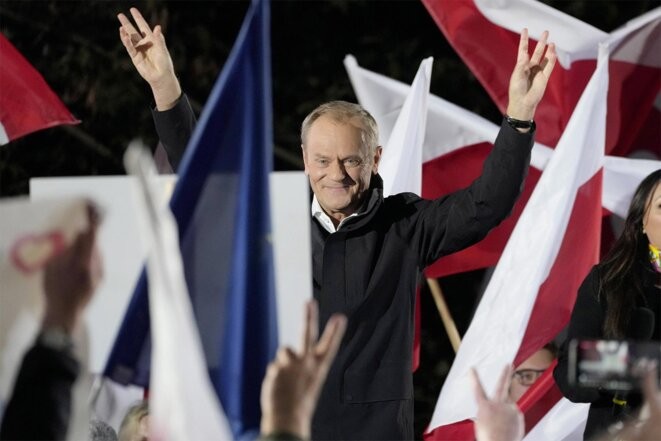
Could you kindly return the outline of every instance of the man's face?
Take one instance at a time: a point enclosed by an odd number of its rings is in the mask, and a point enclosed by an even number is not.
[[[533,355],[519,365],[515,370],[513,375],[509,392],[509,397],[512,402],[517,402],[531,386],[553,362],[554,358],[553,354],[547,349],[543,348],[534,353]]]
[[[335,220],[340,221],[358,210],[370,185],[371,176],[377,172],[381,151],[380,146],[373,155],[369,154],[368,149],[362,146],[360,124],[357,119],[339,122],[328,116],[324,115],[315,121],[310,128],[307,135],[306,143],[303,147],[303,156],[305,167],[305,171],[309,178],[312,189],[323,210]]]

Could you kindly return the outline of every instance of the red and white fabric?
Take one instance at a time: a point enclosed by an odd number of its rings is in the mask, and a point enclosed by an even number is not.
[[[479,174],[482,162],[489,150],[498,128],[494,125],[458,107],[432,96],[429,103],[428,128],[423,153],[424,166],[423,177],[423,196],[432,197],[439,195],[430,194],[436,186],[443,194],[466,185]],[[592,254],[587,253],[577,271],[573,268],[552,265],[549,275],[557,275],[556,279],[563,282],[544,281],[540,289],[540,301],[536,303],[530,312],[530,328],[538,329],[541,324],[543,333],[536,335],[522,334],[524,343],[513,349],[515,352],[509,362],[520,362],[555,335],[566,322],[573,304],[573,296],[558,304],[544,304],[542,293],[560,289],[562,284],[568,285],[570,291],[575,293],[580,282],[592,263],[596,262],[598,250],[598,233],[590,235],[594,245]],[[570,46],[577,38],[565,38],[563,43],[558,43],[561,61],[576,60],[591,56],[596,59],[596,42],[610,39],[614,60],[627,63],[623,54],[628,54],[628,61],[644,60],[654,53],[645,50],[644,42],[653,47],[655,42],[653,37],[658,30],[659,15],[657,11],[653,11],[609,36],[594,29],[588,32],[595,50],[591,51],[588,46]],[[406,86],[361,68],[355,62],[353,66],[346,65],[355,87],[363,89],[356,92],[362,104],[374,114],[382,131],[382,140],[388,138],[395,117],[407,92]],[[623,216],[628,206],[628,199],[642,177],[660,166],[661,162],[654,160],[634,160],[619,158],[606,158],[603,176],[604,182],[603,195],[604,207]],[[558,414],[567,419],[566,413],[554,411],[545,416],[550,407],[558,400],[559,396],[549,374],[548,381],[536,383],[518,403],[526,413],[527,430],[532,428],[538,420],[546,421],[553,414],[557,422]],[[575,203],[571,218],[588,216],[587,221],[592,232],[600,231],[600,222],[595,213],[599,212],[601,202],[595,203],[603,191],[595,192],[596,181],[601,182],[602,174],[597,173],[589,186],[586,182],[577,189],[575,196],[578,200],[592,198],[583,201],[582,206]],[[518,211],[522,208],[539,176],[535,169],[543,169],[550,160],[555,157],[551,148],[537,143],[533,151],[531,172]],[[440,439],[472,439],[472,425],[464,422],[446,426],[428,436],[432,438],[436,435]],[[575,102],[568,107],[566,97],[558,96],[552,92],[553,88],[551,84],[544,101],[554,96],[558,103],[565,103],[547,112],[551,117],[562,109],[568,110],[569,116],[573,110]],[[654,120],[654,111],[659,111],[653,107],[646,118],[641,118],[649,123],[644,124],[639,132],[653,135],[658,132],[658,119]],[[644,137],[639,135],[629,137],[643,140],[651,157],[655,157],[654,152],[659,150],[660,136]],[[656,81],[645,81],[645,75],[638,77],[641,84],[646,84],[647,93],[655,96],[658,91],[658,74]],[[573,75],[584,74],[586,79],[581,85],[584,86],[594,68],[594,63],[589,70],[579,69],[587,65],[573,63]],[[502,248],[486,247],[487,252],[476,252],[475,256],[483,258],[490,251],[494,251],[490,258],[497,260]],[[450,273],[466,270],[466,266],[461,264],[453,266],[444,261],[441,267]],[[575,417],[576,427],[571,428],[564,420],[563,425],[568,435],[583,432]],[[501,83],[507,85],[511,68],[508,64],[505,77],[496,75],[489,78],[489,84],[496,83],[495,78],[505,79]],[[613,80],[613,62],[608,68],[602,68],[606,77],[611,70],[611,81],[623,81],[623,77],[616,74]],[[544,317],[555,317],[561,324],[544,327]],[[573,254],[566,246],[556,251],[563,258],[569,256],[573,259]],[[541,126],[548,125],[543,118],[545,112],[538,109],[536,119]],[[545,12],[557,15],[560,22],[567,22],[560,13],[542,5],[541,9],[548,8]],[[468,2],[447,2],[449,8],[463,8]],[[602,98],[602,108],[612,101],[610,89],[604,88],[610,92]],[[480,265],[467,252],[464,256],[456,255],[464,261],[469,260],[474,265]],[[653,61],[644,69],[651,73],[658,68]],[[511,52],[515,53],[517,38],[516,33],[511,33],[514,38]],[[572,403],[558,402],[559,407],[572,408]],[[586,29],[579,21],[571,19],[582,31]],[[519,325],[525,331],[529,325],[527,320]],[[511,219],[515,221],[519,214],[516,207]],[[530,6],[531,2],[521,1],[513,3]],[[486,39],[481,31],[477,33],[481,42]],[[545,26],[540,29],[550,29],[553,36],[554,31],[552,26]],[[582,237],[574,237],[568,244],[579,239],[585,243]],[[576,35],[569,33],[570,29],[561,33],[565,36]],[[479,49],[474,46],[470,48],[471,54]],[[543,429],[535,428],[537,434],[543,433]],[[462,43],[469,39],[469,35],[464,35]],[[353,77],[363,77],[362,81],[356,81]],[[506,239],[510,231],[506,231],[502,236]],[[561,133],[568,121],[563,121]],[[568,55],[561,53],[566,46]],[[488,56],[487,61],[494,61],[494,57]],[[590,131],[595,130],[595,126],[590,124]],[[644,49],[636,52],[630,48]],[[607,133],[602,146],[606,144]],[[553,137],[549,135],[548,140],[553,141]],[[497,236],[498,230],[491,233]],[[488,29],[480,25],[479,29]],[[573,85],[582,83],[573,81]],[[548,223],[548,218],[541,221]],[[500,106],[504,109],[506,102]],[[613,123],[609,117],[608,124]],[[570,233],[576,229],[569,228]],[[477,246],[484,245],[485,240]],[[466,390],[460,396],[465,396]]]
[[[608,49],[602,49],[599,66],[586,88],[563,134],[509,240],[467,332],[440,394],[429,428],[436,431],[435,439],[446,439],[441,428],[476,416],[476,402],[465,397],[471,391],[467,373],[472,366],[476,368],[487,390],[492,390],[503,365],[518,364],[554,337],[568,321],[579,285],[591,267],[598,261],[601,223],[601,202],[606,116],[606,93],[608,89]]]
[[[524,27],[528,28],[532,39],[536,41],[544,30],[550,30],[550,40],[555,43],[559,62],[551,78],[544,98],[538,107],[535,117],[539,130],[537,139],[546,145],[555,146],[563,131],[582,92],[596,65],[597,44],[608,40],[608,34],[540,2],[532,0],[465,0],[461,1],[421,0],[447,39],[489,94],[502,112],[506,110],[509,75],[514,64],[519,34]],[[608,92],[606,154],[625,156],[633,149],[654,147],[635,145],[637,135],[648,123],[659,135],[659,112],[653,105],[661,87],[661,32],[659,20],[661,8],[657,8],[627,24],[611,34],[622,33],[629,34],[631,29],[639,29],[639,21],[647,21],[646,29],[640,29],[627,43],[611,53],[609,71],[612,85]],[[660,156],[659,139],[657,135],[655,155]],[[512,54],[508,60],[494,54]]]
[[[426,130],[422,148],[422,197],[435,198],[464,187],[480,175],[483,162],[491,148],[499,130],[498,126],[482,117],[434,95],[429,95]],[[538,142],[534,145],[531,157],[531,167],[521,196],[509,218],[496,228],[482,241],[465,250],[443,258],[427,268],[426,273],[428,277],[437,277],[491,266],[495,265],[520,214],[543,170],[553,153],[553,149]],[[359,66],[354,57],[349,55],[345,59],[345,65],[359,102],[376,118],[379,127],[380,144],[387,146],[398,116],[410,92],[411,86]],[[642,178],[654,170],[661,167],[661,161],[652,159],[635,159],[607,156],[605,160],[603,206],[608,211],[625,217],[631,195]],[[391,180],[390,174],[381,167],[385,185]],[[390,149],[384,148],[384,160]],[[414,149],[403,145],[404,150]]]
[[[75,124],[80,123],[70,112],[50,88],[43,78],[9,41],[0,32],[0,146],[29,133],[61,124]]]

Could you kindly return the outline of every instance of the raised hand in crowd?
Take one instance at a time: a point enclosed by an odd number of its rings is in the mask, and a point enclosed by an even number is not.
[[[0,439],[65,439],[68,431],[71,408],[71,391],[80,370],[80,364],[74,355],[72,334],[81,320],[85,308],[89,303],[102,277],[102,265],[96,242],[99,215],[95,207],[88,204],[88,228],[77,235],[69,246],[61,253],[52,257],[45,267],[43,283],[45,298],[45,310],[41,330],[33,346],[25,355],[14,384],[12,394],[5,410],[0,428]]]
[[[517,120],[526,121],[532,121],[536,108],[542,98],[557,58],[554,43],[547,44],[548,31],[544,31],[531,57],[528,52],[528,30],[524,29],[521,33],[516,64],[510,78],[509,89],[509,99],[507,111],[508,116]]]
[[[524,421],[523,416],[516,405],[509,400],[509,389],[512,376],[512,366],[507,366],[500,375],[493,398],[491,400],[486,394],[475,369],[471,369],[471,377],[475,396],[478,406],[477,416],[474,423],[476,441],[518,441],[524,438]]]
[[[44,280],[45,310],[42,329],[56,328],[71,334],[78,324],[85,308],[89,303],[103,275],[103,267],[99,251],[96,245],[97,230],[100,220],[97,209],[90,203],[87,207],[88,215],[88,228],[77,235],[71,245],[59,255],[54,257],[46,266],[44,273]]]
[[[131,8],[130,11],[138,30],[134,26],[126,15],[121,13],[117,16],[121,24],[119,31],[120,38],[138,72],[147,82],[152,90],[157,110],[162,111],[172,108],[182,94],[180,85],[174,71],[173,63],[166,45],[165,39],[160,25],[156,25],[152,30],[137,8]]]
[[[328,320],[322,336],[318,340],[318,309],[316,301],[310,301],[306,306],[306,320],[301,350],[297,353],[289,347],[280,348],[273,362],[269,365],[262,385],[261,396],[262,417],[261,424],[261,432],[265,440],[274,435],[305,439],[310,439],[310,426],[321,388],[325,381],[331,364],[334,359],[345,331],[347,320],[343,315],[335,314]]]

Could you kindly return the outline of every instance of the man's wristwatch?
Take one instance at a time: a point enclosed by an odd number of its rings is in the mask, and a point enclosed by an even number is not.
[[[505,119],[510,126],[515,129],[528,129],[533,132],[536,126],[534,120],[519,120],[511,117],[505,114]]]
[[[65,352],[71,352],[74,346],[72,337],[64,329],[57,327],[49,327],[41,330],[37,337],[37,343],[50,349]]]

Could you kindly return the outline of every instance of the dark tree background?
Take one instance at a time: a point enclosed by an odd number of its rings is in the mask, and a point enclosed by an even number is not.
[[[150,89],[138,75],[119,40],[116,14],[136,5],[151,24],[161,23],[182,85],[199,113],[233,44],[249,2],[245,1],[82,1],[44,0],[24,1],[2,0],[0,7],[0,30],[42,75],[82,124],[75,126],[62,126],[38,132],[0,147],[0,195],[4,197],[28,193],[29,178],[39,176],[62,176],[124,174],[121,158],[129,140],[139,137],[149,145],[157,144],[150,113]],[[458,58],[423,6],[418,0],[382,1],[335,0],[321,1],[272,1],[272,59],[276,170],[301,169],[299,129],[303,117],[318,104],[329,99],[356,100],[342,62],[345,54],[354,54],[361,66],[410,84],[423,57],[434,56],[431,92],[498,123],[501,116],[482,87]],[[416,409],[416,432],[420,433],[428,422],[453,354],[429,294],[422,292],[423,322],[421,367],[415,375]],[[553,0],[544,2],[607,32],[660,4],[658,0],[628,1],[595,0]],[[482,288],[484,270],[443,278],[441,282],[461,334],[467,329],[477,294]],[[510,56],[514,63],[514,54],[494,54],[499,57]]]

